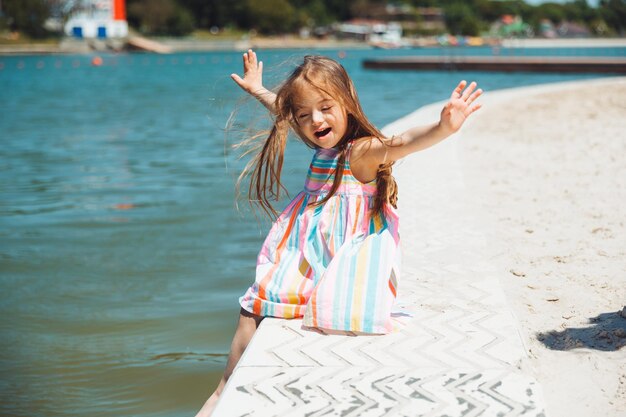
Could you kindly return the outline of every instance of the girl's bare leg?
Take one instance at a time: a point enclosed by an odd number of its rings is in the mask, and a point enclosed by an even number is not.
[[[231,345],[231,349],[223,376],[218,386],[214,392],[205,403],[202,408],[195,417],[206,417],[210,416],[225,385],[232,373],[241,356],[245,350],[255,332],[263,319],[263,317],[252,314],[242,308],[240,314],[236,331]]]

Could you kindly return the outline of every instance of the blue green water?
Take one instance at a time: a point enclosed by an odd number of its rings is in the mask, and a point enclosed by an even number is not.
[[[104,66],[90,66],[92,56],[50,56],[0,57],[0,125],[2,136],[0,162],[0,416],[177,416],[196,412],[216,384],[224,367],[239,308],[237,299],[253,281],[256,256],[269,224],[249,211],[244,199],[236,210],[234,184],[243,162],[236,159],[231,147],[246,129],[267,126],[266,110],[251,101],[242,101],[243,94],[228,76],[241,70],[239,52],[160,55],[102,55]],[[380,127],[428,103],[445,99],[460,79],[476,80],[487,93],[495,89],[599,76],[546,74],[467,72],[402,72],[362,70],[362,58],[417,53],[421,51],[349,50],[341,61],[355,82],[366,114]],[[295,192],[302,186],[312,151],[292,141],[287,152],[284,176],[288,189]],[[267,68],[266,83],[275,84],[305,51],[258,51]],[[572,55],[572,50],[508,51],[500,54],[544,53]],[[624,48],[593,49],[587,54],[624,55]],[[449,50],[431,49],[424,54],[450,54]],[[490,48],[472,49],[472,53],[491,54]],[[337,59],[338,50],[322,52]],[[231,124],[227,124],[233,110],[237,110]]]

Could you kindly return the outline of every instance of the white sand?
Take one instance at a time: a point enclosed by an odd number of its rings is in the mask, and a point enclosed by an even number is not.
[[[452,140],[458,140],[460,162],[466,183],[493,229],[489,233],[502,249],[493,259],[503,268],[502,283],[512,308],[520,323],[529,356],[526,371],[534,375],[543,386],[548,415],[557,417],[626,416],[626,319],[617,314],[626,304],[626,77],[613,77],[596,80],[539,86],[487,93],[480,99],[485,105]]]

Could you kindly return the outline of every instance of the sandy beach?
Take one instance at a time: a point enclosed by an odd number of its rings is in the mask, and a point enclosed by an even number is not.
[[[624,416],[626,411],[626,318],[618,314],[626,304],[626,160],[626,78],[620,77],[499,91],[483,95],[484,107],[458,136],[464,178],[491,228],[492,238],[500,244],[502,250],[493,257],[502,269],[501,281],[509,302],[521,326],[529,357],[525,365],[543,386],[548,414],[554,416]]]

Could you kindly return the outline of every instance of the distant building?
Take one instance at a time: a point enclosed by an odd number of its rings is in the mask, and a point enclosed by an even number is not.
[[[539,35],[546,38],[555,38],[557,37],[557,33],[555,28],[551,21],[548,19],[543,19],[540,21],[539,28]]]
[[[445,18],[442,8],[434,7],[418,7],[417,10],[422,19],[417,25],[419,30],[440,31],[446,31]]]
[[[580,24],[573,22],[564,21],[560,23],[556,30],[560,37],[575,38],[583,38],[590,37],[591,35],[590,31],[584,26]]]
[[[396,22],[384,22],[379,20],[365,19],[354,19],[335,25],[334,30],[337,37],[341,39],[350,39],[363,41],[395,43],[400,42],[402,35],[402,28],[400,24]]]
[[[443,9],[435,7],[415,7],[405,4],[398,5],[390,4],[385,5],[381,4],[372,4],[357,11],[357,15],[362,18],[376,20],[387,23],[392,22],[399,24],[404,31],[413,32],[419,31],[442,32],[446,29]]]
[[[82,0],[76,12],[71,15],[64,28],[66,35],[78,38],[98,38],[102,39],[111,38],[122,38],[128,36],[128,24],[126,20],[125,0]]]
[[[532,28],[528,24],[524,22],[520,16],[507,15],[500,16],[500,19],[492,24],[490,29],[490,33],[501,37],[517,37],[521,36],[525,37],[534,35]]]

